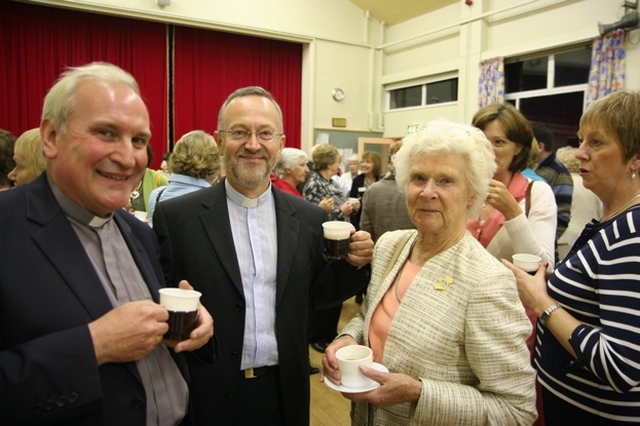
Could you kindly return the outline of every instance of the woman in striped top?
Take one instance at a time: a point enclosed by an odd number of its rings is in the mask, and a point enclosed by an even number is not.
[[[587,225],[565,259],[560,263],[548,282],[544,283],[544,265],[533,278],[504,261],[515,273],[522,302],[539,316],[537,331],[535,363],[543,390],[544,414],[548,425],[586,424],[619,425],[640,423],[640,205],[640,98],[640,93],[623,91],[612,94],[593,103],[581,118],[579,128],[580,146],[576,154],[585,187],[594,192],[603,203],[602,218]]]

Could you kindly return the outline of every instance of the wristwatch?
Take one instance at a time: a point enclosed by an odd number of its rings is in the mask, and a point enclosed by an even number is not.
[[[539,322],[545,327],[548,320],[548,319],[553,312],[558,309],[562,306],[558,303],[554,303],[556,304],[552,305],[545,310],[542,314],[539,319]]]

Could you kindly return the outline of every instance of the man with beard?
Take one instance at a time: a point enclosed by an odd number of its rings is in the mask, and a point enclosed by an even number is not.
[[[326,219],[326,211],[302,199],[272,188],[269,175],[285,143],[281,109],[270,93],[259,87],[252,86],[237,90],[224,102],[218,117],[218,130],[213,134],[224,156],[226,179],[215,186],[159,204],[153,218],[154,228],[161,245],[161,258],[167,283],[173,285],[186,278],[202,295],[202,302],[214,317],[216,362],[212,364],[205,362],[212,357],[205,350],[188,357],[196,424],[237,425],[300,425],[309,423],[309,398],[307,320],[309,310],[329,307],[349,298],[368,283],[369,271],[368,265],[372,259],[373,243],[368,233],[353,231],[347,260],[329,261],[324,257],[322,224]]]

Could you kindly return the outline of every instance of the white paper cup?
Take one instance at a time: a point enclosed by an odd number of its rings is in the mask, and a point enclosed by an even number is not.
[[[525,253],[517,253],[512,256],[512,261],[514,265],[527,272],[535,274],[541,262],[541,258],[539,256]]]
[[[160,303],[169,313],[169,317],[168,322],[169,326],[169,330],[164,336],[165,339],[181,341],[188,339],[191,331],[195,328],[196,323],[198,303],[201,296],[199,291],[175,288],[163,288],[159,290],[160,294]]]
[[[357,204],[361,201],[358,198],[354,197],[350,197],[349,196],[348,201],[353,204]]]
[[[146,211],[141,211],[135,210],[133,213],[135,217],[144,222],[148,221],[147,220],[147,216],[148,216]]]
[[[324,247],[326,256],[330,259],[339,260],[346,259],[348,251],[348,247],[350,242],[350,237],[352,226],[349,222],[339,221],[323,222]]]
[[[335,354],[338,361],[341,378],[341,384],[345,387],[358,389],[367,387],[372,383],[372,379],[365,376],[360,372],[359,366],[364,365],[370,367],[373,365],[373,355],[372,351],[369,347],[360,345],[351,345],[338,349]]]

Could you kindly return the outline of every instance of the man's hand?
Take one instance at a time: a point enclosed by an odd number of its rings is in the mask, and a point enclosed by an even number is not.
[[[357,267],[361,267],[371,263],[372,260],[374,244],[369,233],[361,230],[356,232],[352,231],[351,240],[348,250],[347,261],[350,264]]]
[[[168,340],[164,340],[163,343],[168,346],[173,348],[176,353],[187,351],[192,351],[205,345],[210,339],[214,333],[213,319],[209,313],[203,305],[199,302],[197,318],[198,325],[190,334],[189,339],[181,342],[172,341]],[[179,282],[179,288],[186,289],[194,289],[185,279]]]
[[[88,325],[93,342],[98,365],[113,362],[128,362],[138,360],[150,353],[161,341],[163,336],[168,330],[168,312],[161,306],[150,300],[144,300],[127,303],[114,309]]]

